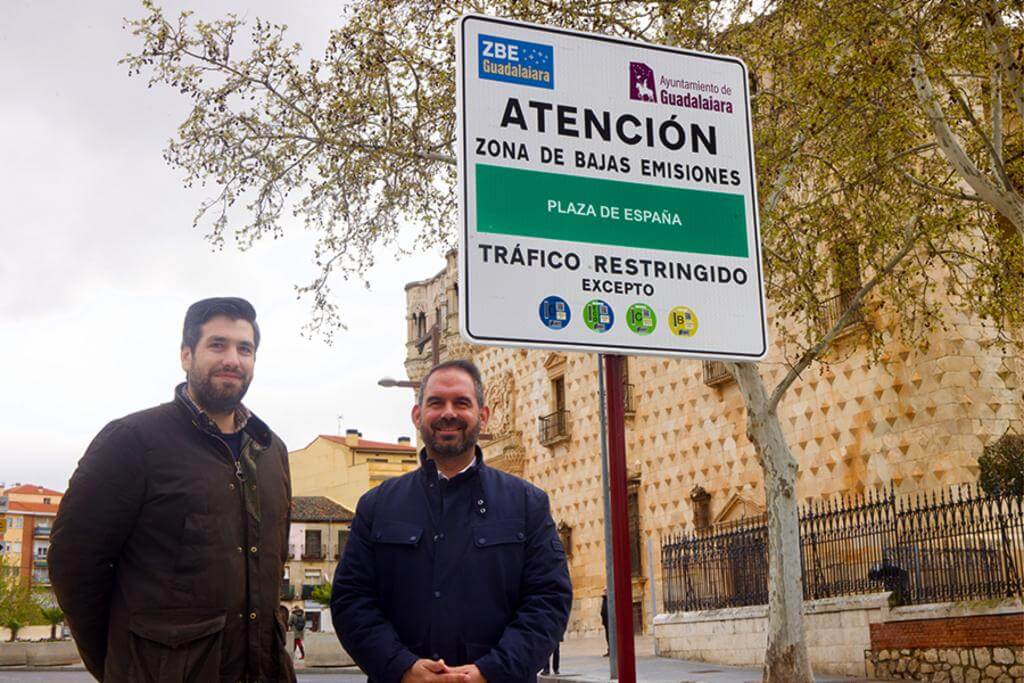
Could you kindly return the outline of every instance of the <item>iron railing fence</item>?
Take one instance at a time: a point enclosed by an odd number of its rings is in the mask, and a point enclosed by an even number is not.
[[[307,544],[289,544],[287,555],[287,559],[292,560],[296,559],[303,560],[314,560],[339,559],[344,548],[342,545],[337,545],[321,542],[321,545]]]
[[[1019,496],[991,497],[972,484],[926,494],[898,496],[891,490],[800,508],[800,547],[805,599],[819,599],[892,590],[900,604],[914,604],[1024,596],[1024,503]],[[689,611],[762,604],[768,601],[768,544],[766,519],[760,517],[705,531],[670,536],[662,541],[662,571],[666,611]]]
[[[551,414],[538,418],[539,435],[541,444],[546,444],[561,438],[567,437],[569,433],[568,411],[564,410],[560,410]]]
[[[855,289],[845,289],[835,296],[822,300],[819,312],[819,327],[825,331],[831,329],[851,304],[859,288]],[[863,306],[858,306],[846,325],[853,325],[864,321]]]

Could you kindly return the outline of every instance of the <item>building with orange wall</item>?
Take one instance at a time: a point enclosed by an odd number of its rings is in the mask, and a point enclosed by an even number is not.
[[[50,584],[47,560],[51,530],[63,493],[34,484],[21,484],[4,490],[0,502],[0,553],[0,565],[7,576],[14,576],[30,588],[49,588]]]

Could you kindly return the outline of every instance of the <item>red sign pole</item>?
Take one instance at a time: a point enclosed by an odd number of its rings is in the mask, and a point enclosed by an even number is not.
[[[636,672],[632,617],[631,568],[629,545],[627,491],[627,477],[625,453],[623,384],[621,371],[622,355],[605,355],[608,445],[611,507],[615,621],[618,652],[618,683],[636,683]]]

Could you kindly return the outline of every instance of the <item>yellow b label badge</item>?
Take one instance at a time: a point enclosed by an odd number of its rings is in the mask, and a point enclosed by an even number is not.
[[[675,336],[686,337],[694,337],[698,328],[698,320],[696,314],[691,308],[683,306],[678,306],[671,309],[669,316],[669,327]]]

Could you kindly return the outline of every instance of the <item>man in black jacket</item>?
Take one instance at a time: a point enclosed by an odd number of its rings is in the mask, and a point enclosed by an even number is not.
[[[423,380],[412,418],[425,444],[418,470],[384,482],[360,498],[345,552],[335,574],[331,603],[333,621],[341,643],[374,683],[440,682],[445,683],[531,683],[565,631],[572,595],[565,554],[550,513],[547,494],[523,480],[486,466],[476,441],[489,416],[479,371],[468,361],[450,361],[434,367]]]
[[[91,443],[71,479],[54,524],[49,557],[52,586],[88,670],[100,681],[294,682],[296,677],[285,648],[285,633],[276,616],[283,564],[286,557],[291,492],[286,448],[279,438],[240,403],[252,379],[259,334],[253,307],[241,298],[216,298],[196,302],[186,312],[180,359],[188,381],[175,388],[174,401],[110,422]]]

